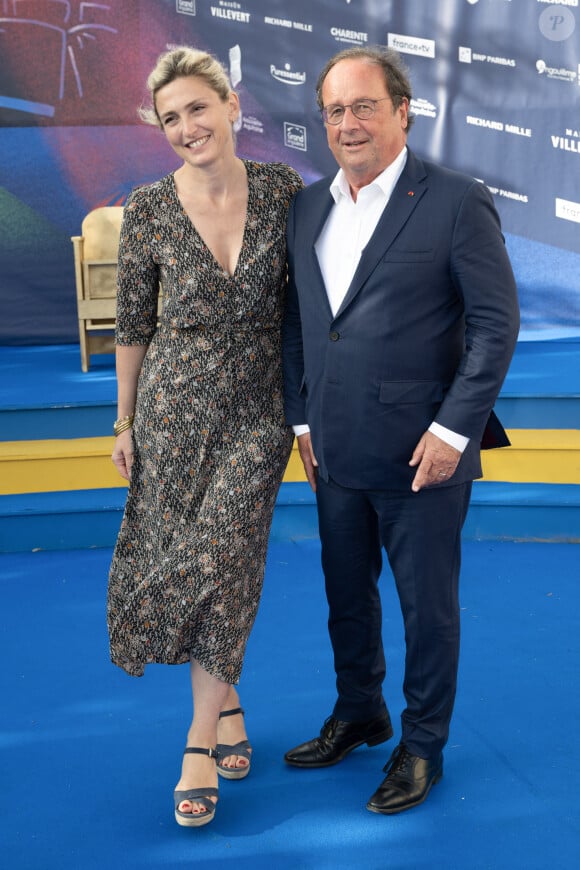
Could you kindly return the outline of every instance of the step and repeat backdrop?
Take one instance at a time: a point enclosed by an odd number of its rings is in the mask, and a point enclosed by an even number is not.
[[[221,60],[241,98],[242,113],[237,132],[238,154],[244,157],[288,162],[309,182],[335,171],[315,102],[314,89],[319,70],[333,53],[354,45],[386,44],[400,51],[412,76],[416,120],[408,144],[419,154],[480,178],[494,194],[519,286],[522,309],[522,339],[580,338],[580,0],[243,0],[110,0],[106,3],[71,0],[0,0],[0,344],[64,343],[78,341],[71,235],[79,233],[83,216],[96,206],[122,204],[133,186],[154,180],[178,166],[161,132],[140,124],[135,111],[145,98],[144,83],[159,54],[168,47],[185,44],[208,50]]]

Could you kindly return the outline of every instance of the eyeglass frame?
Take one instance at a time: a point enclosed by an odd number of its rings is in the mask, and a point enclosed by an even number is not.
[[[344,105],[338,104],[330,104],[320,110],[323,122],[332,126],[338,126],[343,120],[346,113],[346,109],[350,108],[353,115],[360,120],[369,120],[376,114],[376,104],[383,101],[392,99],[389,95],[385,97],[376,99],[366,98],[360,98],[353,103]],[[372,113],[367,117],[360,117],[354,109],[355,106],[360,103],[368,103],[372,104]],[[341,108],[343,112],[339,120],[334,122],[328,119],[328,110],[331,108]]]

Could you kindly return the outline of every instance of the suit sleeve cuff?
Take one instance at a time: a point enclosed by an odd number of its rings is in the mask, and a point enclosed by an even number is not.
[[[470,439],[446,428],[435,422],[433,422],[429,427],[429,431],[456,449],[463,453]]]

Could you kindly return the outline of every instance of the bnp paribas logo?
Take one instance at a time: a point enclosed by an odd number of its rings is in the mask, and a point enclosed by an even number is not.
[[[178,13],[195,16],[196,14],[196,4],[195,0],[176,0],[176,10]]]

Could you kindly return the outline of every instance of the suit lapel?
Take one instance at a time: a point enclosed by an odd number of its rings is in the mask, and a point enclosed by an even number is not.
[[[321,295],[331,317],[332,313],[329,300],[315,247],[316,242],[323,228],[334,201],[330,191],[330,178],[322,196],[318,196],[309,207],[309,211],[304,228],[304,237],[309,240],[309,244],[304,244],[304,249],[310,259],[309,266],[310,274],[314,276],[317,290]]]
[[[409,151],[405,167],[381,216],[373,234],[363,251],[357,268],[347,293],[336,316],[340,315],[346,307],[350,305],[396,238],[402,228],[418,204],[427,189],[426,174],[422,162]]]

